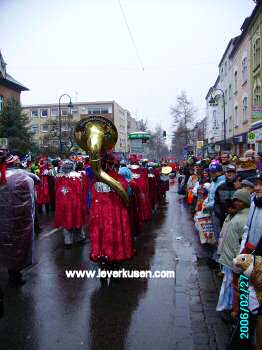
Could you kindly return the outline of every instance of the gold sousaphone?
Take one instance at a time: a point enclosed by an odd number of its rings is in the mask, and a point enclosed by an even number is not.
[[[165,166],[161,168],[161,173],[165,175],[167,175],[171,173],[172,171],[172,167],[168,166]]]
[[[81,119],[77,124],[75,130],[75,138],[78,145],[84,150],[90,154],[90,159],[91,165],[96,176],[100,180],[108,185],[117,192],[124,202],[127,207],[129,204],[129,200],[128,195],[121,183],[110,176],[102,169],[101,162],[103,155],[108,151],[112,150],[116,143],[118,138],[118,133],[116,128],[114,124],[109,120],[103,117],[95,116]]]

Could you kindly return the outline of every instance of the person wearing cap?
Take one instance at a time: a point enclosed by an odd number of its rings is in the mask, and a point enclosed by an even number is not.
[[[236,176],[236,169],[234,165],[230,164],[229,164],[225,166],[225,182],[219,185],[216,191],[215,195],[215,199],[214,212],[220,223],[220,228],[222,228],[225,219],[228,214],[227,201],[228,200],[232,198],[235,191],[234,183]]]
[[[255,194],[252,201],[248,218],[245,227],[240,250],[242,252],[246,252],[255,251],[255,255],[262,255],[262,172],[259,172],[255,179]]]
[[[242,188],[249,192],[251,196],[255,191],[255,186],[253,182],[247,179],[244,179],[241,184],[242,184]]]
[[[235,192],[232,198],[234,207],[236,212],[229,221],[226,230],[220,249],[219,263],[223,265],[224,278],[220,293],[219,299],[216,310],[224,313],[221,316],[228,319],[233,308],[233,259],[239,254],[240,244],[244,231],[244,227],[248,217],[250,204],[251,204],[251,199],[250,195],[246,190],[240,189]]]
[[[118,173],[123,176],[128,180],[126,181],[131,181],[132,179],[132,171],[127,167],[127,163],[123,158],[120,162],[120,167]]]

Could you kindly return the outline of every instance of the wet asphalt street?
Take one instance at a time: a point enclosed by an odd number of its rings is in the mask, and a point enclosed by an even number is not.
[[[5,315],[0,320],[0,350],[9,350],[137,350],[222,349],[226,328],[216,316],[214,309],[217,298],[216,284],[208,268],[197,264],[197,256],[201,258],[205,257],[205,253],[198,242],[198,238],[194,232],[189,210],[185,207],[183,199],[177,195],[175,187],[171,188],[166,203],[161,206],[158,213],[146,227],[144,234],[136,239],[137,254],[133,260],[122,265],[127,269],[154,270],[176,270],[176,279],[124,279],[120,281],[111,281],[108,286],[101,286],[99,279],[66,279],[65,269],[97,269],[97,265],[89,261],[90,242],[83,246],[77,246],[70,250],[64,250],[61,232],[50,232],[50,219],[46,224],[45,230],[39,236],[36,250],[37,264],[25,271],[27,283],[19,289],[9,288],[6,271],[0,270],[0,283],[5,295]]]

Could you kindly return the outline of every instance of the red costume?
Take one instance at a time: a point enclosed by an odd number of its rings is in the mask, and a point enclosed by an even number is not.
[[[139,179],[135,179],[135,180],[139,187],[141,192],[140,201],[140,209],[142,210],[143,220],[146,221],[151,219],[152,217],[152,211],[150,199],[148,173],[147,169],[141,168],[137,169],[134,169],[131,171],[140,175]]]
[[[56,177],[56,200],[55,223],[55,227],[61,227],[70,230],[74,228],[80,229],[83,225],[87,224],[88,219],[87,202],[87,193],[85,184],[86,182],[83,177],[86,176],[82,173],[74,172],[69,173],[71,174],[58,174]]]
[[[111,261],[122,261],[130,258],[134,255],[133,242],[133,236],[130,219],[129,212],[118,193],[112,191],[110,187],[102,182],[96,181],[92,186],[92,201],[90,213],[90,235],[92,243],[91,259],[95,261],[105,258]],[[128,187],[128,183],[125,178],[113,171],[109,171],[109,175],[117,180],[121,182],[127,192]]]
[[[40,164],[40,171],[39,175],[40,179],[40,183],[35,186],[36,191],[37,195],[37,199],[36,202],[38,205],[49,204],[50,200],[49,190],[48,173],[48,166],[47,162],[45,165],[42,161]]]

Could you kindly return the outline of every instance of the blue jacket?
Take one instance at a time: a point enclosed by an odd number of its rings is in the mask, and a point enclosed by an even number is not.
[[[210,210],[213,210],[215,205],[215,196],[217,188],[223,183],[225,183],[225,176],[223,175],[221,175],[211,182],[211,184],[209,188],[208,200],[207,205]]]

